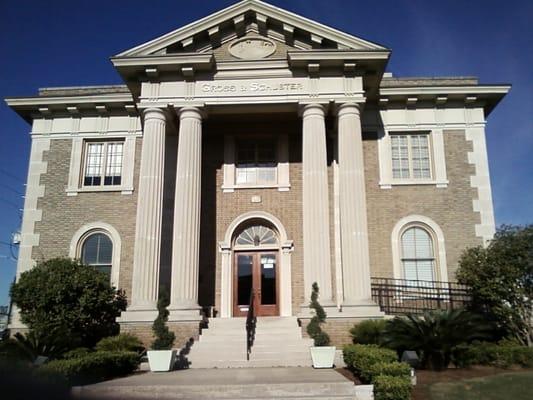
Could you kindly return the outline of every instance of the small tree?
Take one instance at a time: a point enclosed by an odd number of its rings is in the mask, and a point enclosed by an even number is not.
[[[115,320],[126,307],[127,302],[124,293],[110,286],[107,276],[93,268],[79,264],[77,261],[63,258],[57,258],[45,261],[28,271],[22,273],[18,281],[11,287],[11,297],[20,310],[21,319],[41,341],[57,344],[57,339],[61,338],[63,346],[68,349],[80,346],[93,347],[101,338],[119,333],[119,326]]]
[[[312,318],[307,326],[306,330],[309,335],[314,341],[314,346],[328,346],[330,343],[330,338],[327,333],[322,331],[321,325],[325,322],[327,315],[325,311],[318,301],[319,293],[319,288],[316,282],[312,286],[312,292],[311,297],[310,308],[314,309],[315,314]]]
[[[471,308],[475,311],[484,313],[490,319],[496,322],[499,328],[508,335],[515,338],[525,345],[531,346],[533,341],[532,317],[533,307],[533,225],[522,226],[503,226],[499,229],[487,248],[477,247],[467,249],[462,255],[459,262],[460,267],[457,273],[458,281],[471,287],[473,299]]]
[[[175,338],[175,334],[171,332],[166,324],[168,320],[169,312],[167,308],[169,304],[169,297],[167,291],[162,291],[159,298],[157,306],[158,308],[158,315],[153,324],[152,329],[156,337],[152,344],[152,349],[157,350],[170,350],[174,344]]]

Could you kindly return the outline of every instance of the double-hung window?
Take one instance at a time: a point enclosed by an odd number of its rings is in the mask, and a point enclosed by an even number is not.
[[[272,138],[240,139],[236,141],[236,184],[241,185],[271,185],[277,183],[277,142]]]
[[[431,169],[429,134],[391,134],[392,179],[432,179]]]
[[[87,141],[85,151],[85,162],[83,178],[83,186],[120,186],[122,182],[123,154],[124,142],[120,141],[93,142]]]

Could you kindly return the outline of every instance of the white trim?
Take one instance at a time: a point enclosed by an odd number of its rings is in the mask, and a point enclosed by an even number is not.
[[[232,271],[233,265],[232,258],[233,252],[232,245],[233,239],[238,229],[244,223],[249,220],[255,219],[268,221],[274,227],[278,234],[279,244],[277,248],[280,252],[280,262],[279,271],[280,291],[279,295],[280,307],[279,306],[280,316],[292,316],[292,281],[291,262],[293,247],[293,241],[288,239],[286,231],[280,220],[271,214],[263,211],[246,212],[239,216],[232,221],[228,227],[223,241],[219,243],[219,251],[221,255],[221,304],[220,317],[224,318],[228,318],[232,317],[233,309],[233,276]]]
[[[401,262],[401,235],[406,228],[414,226],[419,226],[428,231],[432,238],[436,261],[435,279],[444,282],[449,282],[446,257],[445,240],[443,232],[437,223],[428,217],[420,215],[409,215],[399,220],[394,227],[391,234],[391,243],[393,267],[394,279],[404,279]]]
[[[483,240],[483,245],[486,246],[493,237],[495,233],[495,224],[488,160],[487,155],[485,133],[485,128],[475,128],[466,128],[465,139],[472,142],[473,151],[468,153],[468,163],[475,165],[475,174],[470,177],[470,186],[477,189],[478,198],[473,200],[473,210],[480,213],[480,223],[475,225],[476,236]]]
[[[449,182],[446,173],[446,159],[442,129],[421,129],[418,127],[410,127],[410,128],[398,130],[397,129],[383,128],[378,131],[378,144],[379,166],[380,179],[379,184],[380,188],[385,189],[389,189],[393,186],[410,185],[434,185],[438,188],[446,188]],[[395,179],[392,175],[392,158],[390,134],[404,133],[408,134],[420,132],[421,133],[428,133],[429,137],[430,166],[431,170],[431,179]]]
[[[135,154],[136,146],[136,136],[129,136],[123,137],[110,137],[106,136],[105,139],[122,139],[124,143],[122,166],[122,174],[121,185],[113,186],[82,186],[82,181],[84,158],[85,137],[76,137],[72,139],[72,143],[69,174],[68,179],[68,184],[66,190],[67,196],[75,196],[79,193],[92,192],[120,192],[123,194],[132,194],[134,189],[133,185],[134,177]]]
[[[73,259],[80,259],[81,246],[83,241],[91,234],[99,232],[103,232],[109,236],[113,245],[112,261],[111,280],[111,285],[117,288],[119,287],[120,264],[121,256],[121,239],[117,230],[112,226],[103,222],[92,222],[94,223],[85,224],[76,231],[72,238],[69,249],[69,257]]]

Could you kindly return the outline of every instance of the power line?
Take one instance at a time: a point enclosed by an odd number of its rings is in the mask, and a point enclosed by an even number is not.
[[[0,174],[2,174],[13,179],[18,181],[24,183],[24,179],[21,178],[9,172],[4,169],[0,168]]]
[[[23,196],[23,194],[17,190],[3,183],[0,183],[0,187],[3,187],[21,196]]]
[[[15,208],[20,212],[21,210],[22,205],[18,205],[15,203],[8,200],[6,200],[2,198],[0,198],[0,202],[1,201],[9,205],[10,205]]]

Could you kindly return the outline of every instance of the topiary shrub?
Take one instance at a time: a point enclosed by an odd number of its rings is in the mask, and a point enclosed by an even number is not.
[[[382,336],[387,323],[387,321],[383,319],[376,320],[366,320],[354,325],[354,327],[350,329],[350,333],[352,337],[353,343],[366,344],[381,344]]]
[[[28,326],[39,338],[43,343],[47,342],[57,345],[57,340],[61,338],[62,344],[67,350],[82,346],[92,348],[101,338],[117,334],[119,330],[119,325],[115,320],[125,308],[127,304],[124,293],[110,286],[109,277],[93,268],[81,264],[74,260],[63,258],[56,258],[39,263],[34,268],[22,273],[17,282],[11,286],[11,298],[19,308],[22,322]]]
[[[328,346],[330,343],[330,338],[327,333],[322,331],[321,324],[323,324],[326,320],[327,315],[325,311],[318,301],[319,293],[319,289],[318,285],[315,281],[312,286],[312,292],[311,297],[310,308],[314,310],[315,314],[311,319],[307,326],[306,330],[309,335],[314,341],[314,346]]]
[[[102,351],[88,354],[79,358],[52,361],[42,366],[37,369],[37,374],[43,377],[47,377],[51,380],[63,379],[71,385],[84,385],[130,374],[138,368],[140,361],[139,355],[134,352],[108,352]]]
[[[411,386],[410,379],[407,377],[383,375],[379,375],[373,380],[374,390],[374,400],[409,400],[411,397]]]
[[[395,351],[389,349],[381,348],[376,345],[364,345],[356,344],[354,345],[348,345],[344,347],[343,352],[344,361],[349,368],[353,369],[356,374],[365,382],[370,382],[372,376],[371,369],[374,364],[379,363],[391,363],[399,360]]]
[[[162,291],[157,304],[158,310],[158,315],[153,324],[152,329],[156,337],[152,344],[151,348],[155,350],[170,350],[174,344],[175,338],[175,334],[171,332],[166,324],[168,317],[169,313],[167,309],[169,302],[169,297],[167,291]]]
[[[145,348],[139,338],[134,335],[127,333],[123,333],[118,335],[105,338],[101,340],[97,343],[95,347],[96,351],[131,351],[139,353],[139,354],[143,352]]]

